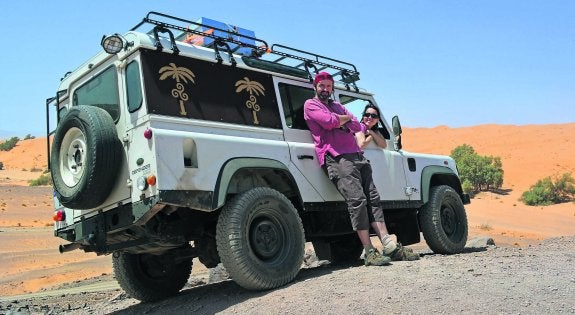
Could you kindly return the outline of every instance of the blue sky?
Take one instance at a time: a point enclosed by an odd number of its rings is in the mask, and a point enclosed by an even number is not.
[[[45,134],[45,99],[55,94],[61,77],[97,53],[102,35],[126,31],[137,23],[150,11],[157,11],[191,20],[206,17],[253,30],[257,36],[270,44],[277,43],[347,61],[357,65],[361,78],[358,85],[373,92],[387,119],[398,114],[406,127],[431,127],[442,125],[457,127],[485,124],[547,124],[575,122],[575,0],[464,0],[346,1],[229,1],[125,0],[121,1],[33,0],[32,1],[0,1],[2,36],[0,66],[0,137],[32,135],[41,136]]]

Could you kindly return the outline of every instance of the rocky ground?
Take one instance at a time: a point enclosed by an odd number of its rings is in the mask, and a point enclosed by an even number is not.
[[[359,260],[355,265],[335,266],[313,260],[313,256],[306,258],[306,264],[292,284],[274,290],[258,292],[244,290],[230,280],[215,282],[217,272],[193,278],[178,296],[156,303],[140,303],[126,295],[116,285],[112,275],[107,274],[97,278],[74,282],[57,289],[22,297],[0,298],[0,314],[58,314],[62,313],[85,314],[219,314],[300,314],[320,312],[330,314],[364,314],[387,313],[408,314],[437,313],[544,314],[575,313],[575,235],[545,240],[538,244],[524,247],[488,245],[488,239],[476,239],[468,244],[464,253],[448,256],[432,254],[427,248],[416,249],[422,256],[421,260],[410,262],[396,262],[386,267],[364,267]]]

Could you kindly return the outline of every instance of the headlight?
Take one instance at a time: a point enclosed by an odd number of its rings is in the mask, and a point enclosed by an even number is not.
[[[124,42],[122,38],[119,34],[116,34],[108,36],[103,36],[102,40],[101,41],[101,45],[106,53],[111,54],[116,54],[120,52],[124,47]]]

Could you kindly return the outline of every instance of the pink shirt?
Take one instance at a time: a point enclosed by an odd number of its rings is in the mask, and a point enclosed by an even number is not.
[[[320,165],[324,164],[324,157],[327,152],[335,157],[341,154],[362,152],[355,139],[355,133],[360,131],[365,132],[366,127],[362,124],[343,106],[339,103],[331,101],[330,105],[326,105],[316,98],[312,98],[307,100],[304,105],[304,118],[311,132],[315,145],[315,149]],[[340,123],[337,114],[342,115],[351,115],[352,119],[340,128]]]

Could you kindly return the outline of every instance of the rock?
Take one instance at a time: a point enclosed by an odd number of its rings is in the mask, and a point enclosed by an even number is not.
[[[325,260],[318,260],[317,256],[313,250],[309,249],[305,252],[304,256],[304,260],[302,264],[302,268],[313,268],[328,264],[329,264],[329,262]]]
[[[477,237],[467,241],[465,248],[476,248],[474,249],[486,248],[489,246],[495,246],[495,244],[494,240],[490,237]]]
[[[230,277],[224,266],[220,263],[215,267],[210,269],[209,272],[209,278],[208,283],[212,283],[224,281],[229,279]]]

